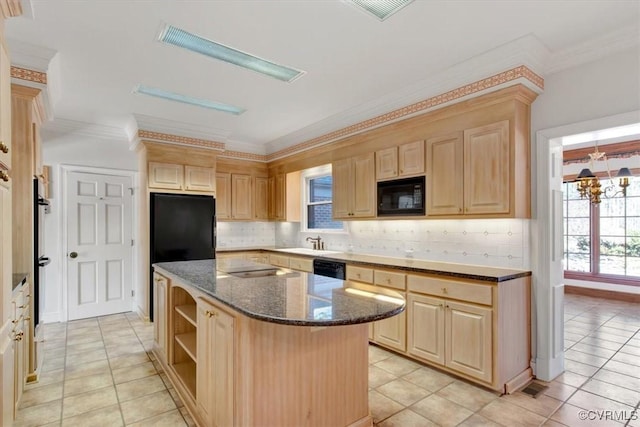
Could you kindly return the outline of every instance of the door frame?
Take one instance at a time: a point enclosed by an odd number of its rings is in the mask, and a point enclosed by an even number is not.
[[[554,222],[558,220],[554,215],[551,191],[553,186],[552,179],[556,182],[562,180],[562,158],[553,158],[557,165],[552,165],[553,147],[557,139],[571,135],[637,123],[640,119],[640,110],[594,119],[536,131],[536,146],[531,149],[535,163],[532,168],[532,218],[530,224],[530,247],[532,276],[531,363],[535,376],[545,381],[551,381],[564,371],[564,272],[556,270],[550,257],[555,243],[554,238]],[[551,178],[551,170],[556,166],[561,170]],[[561,209],[556,209],[555,216],[560,215],[560,221],[563,214]],[[560,277],[561,284],[552,284],[555,277]]]
[[[134,292],[131,301],[132,305],[131,308],[133,312],[136,308],[137,294],[137,288],[135,280],[138,276],[138,256],[139,234],[137,227],[137,220],[139,207],[138,172],[136,171],[107,168],[60,164],[59,167],[61,203],[58,229],[60,234],[59,250],[58,254],[61,261],[58,279],[60,284],[61,294],[61,322],[66,322],[68,318],[68,274],[67,259],[68,247],[67,224],[68,194],[67,190],[69,175],[76,172],[81,173],[90,173],[122,177],[128,177],[131,181],[131,188],[133,192],[133,199],[131,216],[132,236],[134,243],[132,247],[132,253],[131,288]]]

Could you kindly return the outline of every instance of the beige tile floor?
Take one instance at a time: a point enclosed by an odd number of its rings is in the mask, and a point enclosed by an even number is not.
[[[566,372],[548,385],[547,389],[536,398],[520,392],[506,396],[501,396],[372,345],[369,354],[370,406],[376,425],[380,427],[475,426],[623,426],[640,427],[640,421],[578,420],[580,411],[591,410],[590,417],[598,417],[597,410],[611,411],[611,415],[640,414],[640,305],[567,294],[565,301]],[[40,381],[26,387],[17,421],[18,426],[183,426],[194,424],[150,351],[152,343],[152,325],[141,321],[134,312],[45,326],[45,359]]]

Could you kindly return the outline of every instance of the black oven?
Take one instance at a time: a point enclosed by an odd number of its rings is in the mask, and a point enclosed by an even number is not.
[[[390,216],[416,216],[425,215],[425,176],[377,182],[377,214],[379,217]]]

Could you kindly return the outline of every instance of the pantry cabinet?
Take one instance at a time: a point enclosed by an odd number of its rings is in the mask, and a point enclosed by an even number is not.
[[[375,217],[376,211],[375,157],[373,152],[334,162],[332,166],[333,190],[333,219],[350,219]]]
[[[425,170],[425,162],[424,141],[421,140],[377,151],[376,154],[376,179],[379,180],[398,178],[415,175],[424,174]]]

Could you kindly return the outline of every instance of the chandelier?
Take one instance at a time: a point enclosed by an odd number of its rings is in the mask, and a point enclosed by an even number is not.
[[[619,180],[618,185],[620,189],[618,191],[615,187],[609,166],[607,157],[605,152],[598,152],[597,140],[595,143],[595,151],[589,154],[592,169],[594,161],[604,161],[609,179],[610,185],[603,188],[597,176],[588,168],[582,169],[576,178],[577,182],[577,189],[582,199],[588,198],[593,205],[601,203],[601,197],[611,198],[619,194],[626,198],[626,189],[629,185],[629,177],[632,175],[628,167],[624,167],[619,170],[616,176]]]

